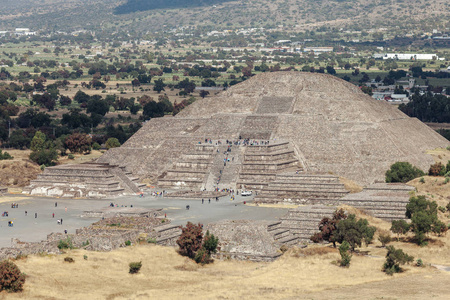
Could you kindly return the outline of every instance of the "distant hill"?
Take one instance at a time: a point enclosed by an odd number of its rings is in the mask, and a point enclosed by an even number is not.
[[[449,27],[448,19],[450,4],[449,0],[69,0],[3,0],[7,2],[0,10],[0,31],[17,27],[29,27],[34,30],[51,31],[58,30],[68,32],[77,29],[84,29],[100,31],[104,34],[127,31],[139,35],[173,27],[186,26],[202,26],[217,30],[247,27],[282,28],[291,31],[313,29],[327,30],[331,28],[342,28],[352,31],[368,30],[374,28],[384,28],[400,36],[418,29],[430,31],[435,28],[442,29]]]
[[[134,12],[151,10],[160,9],[183,8],[199,7],[204,6],[210,6],[226,2],[237,1],[235,0],[129,0],[123,4],[118,6],[114,11],[115,14],[125,14]]]

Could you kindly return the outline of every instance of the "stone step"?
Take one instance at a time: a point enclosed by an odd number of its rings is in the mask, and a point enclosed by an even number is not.
[[[271,223],[267,225],[268,230],[269,232],[275,230],[279,228],[279,227],[282,223],[281,221],[278,221]]]
[[[287,229],[282,229],[281,228],[271,231],[271,233],[273,236],[275,240],[277,240],[281,238],[287,236],[285,235],[289,235],[289,230]]]
[[[298,243],[299,241],[298,237],[293,235],[289,235],[276,241],[278,242],[285,245],[292,245]]]
[[[179,233],[168,236],[160,238],[158,238],[157,237],[156,242],[158,245],[162,245],[169,240],[175,239],[179,239],[177,238],[182,234],[177,234]]]

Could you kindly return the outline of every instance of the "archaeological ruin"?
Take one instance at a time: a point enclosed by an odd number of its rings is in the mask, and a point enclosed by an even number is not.
[[[322,217],[331,215],[339,205],[350,205],[368,214],[388,221],[405,218],[405,207],[413,188],[403,184],[383,184],[386,170],[396,161],[407,161],[422,169],[427,169],[435,161],[425,150],[449,146],[449,141],[415,118],[410,118],[388,103],[375,100],[361,92],[356,86],[330,75],[295,72],[276,72],[257,75],[216,95],[198,100],[174,117],[155,118],[145,123],[141,129],[119,148],[110,149],[94,163],[47,168],[31,185],[28,191],[32,194],[74,197],[102,197],[139,192],[142,187],[136,182],[144,180],[157,188],[172,192],[174,198],[197,198],[221,196],[221,189],[250,190],[255,193],[254,204],[285,204],[300,205],[275,222],[225,221],[206,225],[222,241],[219,256],[259,260],[272,260],[280,256],[279,247],[308,242]],[[173,242],[180,233],[178,227],[169,224],[157,229],[158,243]],[[343,180],[352,180],[365,188],[359,193],[350,193]]]
[[[169,189],[208,190],[227,188],[266,190],[264,195],[277,194],[276,189],[286,183],[286,190],[290,181],[294,187],[303,182],[305,189],[308,184],[316,190],[323,182],[327,182],[327,187],[320,191],[322,197],[342,197],[346,192],[329,176],[341,176],[365,185],[384,180],[384,173],[396,161],[407,161],[423,169],[427,169],[434,159],[424,151],[449,146],[449,142],[417,119],[408,117],[395,107],[383,101],[377,101],[361,92],[356,86],[330,75],[295,72],[276,72],[257,75],[214,96],[198,100],[174,117],[156,118],[149,121],[120,148],[109,149],[97,162],[123,166],[135,176],[150,179],[155,185]],[[291,174],[303,176],[294,178]]]

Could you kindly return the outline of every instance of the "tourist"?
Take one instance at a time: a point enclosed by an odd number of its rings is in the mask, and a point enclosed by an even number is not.
[[[61,220],[61,226],[63,223],[63,219],[61,217],[60,222]]]
[[[37,218],[37,213],[35,213],[35,218]]]
[[[25,211],[25,216],[27,216],[27,211]]]
[[[204,204],[204,199],[202,197],[202,204]]]
[[[55,214],[53,212],[52,217],[53,219],[55,215]]]
[[[55,207],[57,207],[57,202],[55,202]]]
[[[64,230],[64,233],[67,234],[69,232],[66,230]]]
[[[208,203],[212,202],[210,201],[212,200],[208,199]]]

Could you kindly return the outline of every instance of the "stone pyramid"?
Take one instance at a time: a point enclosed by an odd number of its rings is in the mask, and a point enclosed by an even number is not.
[[[434,162],[426,150],[450,146],[449,142],[417,119],[408,117],[395,107],[383,101],[377,101],[361,92],[358,87],[333,76],[323,74],[295,72],[276,72],[257,75],[214,96],[198,100],[174,117],[155,118],[145,123],[143,127],[122,146],[108,151],[97,161],[124,166],[140,179],[149,178],[163,186],[208,189],[227,186],[241,188],[252,186],[263,188],[279,174],[294,171],[315,174],[332,174],[345,177],[365,185],[384,179],[385,171],[396,161],[407,161],[425,170]],[[229,156],[234,160],[224,167],[223,156],[229,150],[225,140],[231,141],[232,150]],[[245,138],[251,143],[245,148],[241,145]]]

